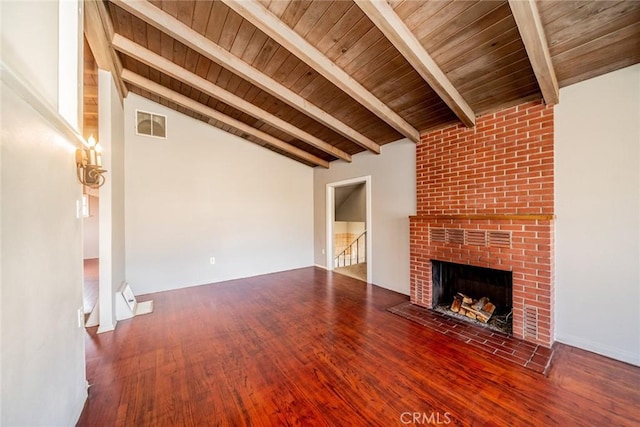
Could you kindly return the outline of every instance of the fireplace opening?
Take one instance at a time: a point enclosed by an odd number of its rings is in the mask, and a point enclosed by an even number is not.
[[[504,333],[512,335],[512,272],[440,261],[432,260],[432,306],[435,311],[461,319]]]

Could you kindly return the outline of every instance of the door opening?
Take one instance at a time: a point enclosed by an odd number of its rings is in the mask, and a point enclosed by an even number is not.
[[[326,184],[326,232],[326,265],[328,270],[334,270],[370,283],[372,282],[372,244],[373,238],[371,200],[371,176],[367,176]]]

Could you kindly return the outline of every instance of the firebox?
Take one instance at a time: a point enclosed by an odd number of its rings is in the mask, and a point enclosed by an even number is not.
[[[439,312],[472,321],[492,329],[511,335],[513,331],[512,324],[512,272],[475,266],[432,260],[432,307]]]

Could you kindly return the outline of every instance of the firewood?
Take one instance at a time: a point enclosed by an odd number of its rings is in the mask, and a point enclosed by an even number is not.
[[[466,314],[466,316],[470,318],[475,320],[477,316],[476,315],[473,311],[467,311]]]
[[[462,302],[462,300],[458,298],[454,298],[454,300],[451,306],[450,310],[457,313],[459,310],[461,306]]]
[[[461,307],[460,306],[458,313],[458,314],[462,315],[466,315],[467,311],[465,308]]]
[[[471,304],[473,301],[474,300],[470,297],[466,295],[459,292],[457,294],[461,299],[462,297],[463,302],[467,304]]]
[[[488,302],[482,307],[482,311],[486,312],[490,315],[492,315],[496,308],[496,306],[490,302]]]
[[[474,309],[470,304],[463,301],[461,305],[461,308],[463,308],[467,311],[470,311],[474,312],[478,311]]]
[[[476,315],[476,320],[477,320],[483,323],[487,323],[489,319],[491,316],[492,315],[485,312],[481,312],[477,314]]]
[[[485,297],[483,297],[473,304],[472,305],[473,308],[477,310],[481,310],[484,306],[486,304],[489,302],[489,298]]]
[[[486,312],[482,310],[478,310],[474,308],[470,305],[463,302],[461,305],[459,313],[462,313],[462,310],[465,310],[466,312],[470,312],[477,316],[482,316],[487,317],[487,321],[489,317],[490,318],[492,313]]]

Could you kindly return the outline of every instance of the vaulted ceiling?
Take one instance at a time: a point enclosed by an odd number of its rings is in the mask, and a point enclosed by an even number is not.
[[[86,1],[85,6],[85,33],[98,67],[114,72],[121,97],[130,91],[310,166],[328,167],[336,158],[350,161],[352,155],[367,150],[380,153],[380,146],[404,137],[417,142],[420,133],[455,123],[474,126],[476,116],[529,100],[542,99],[549,104],[558,103],[558,88],[640,62],[640,1],[603,1],[511,0],[507,1],[377,0],[294,0],[146,1]]]

